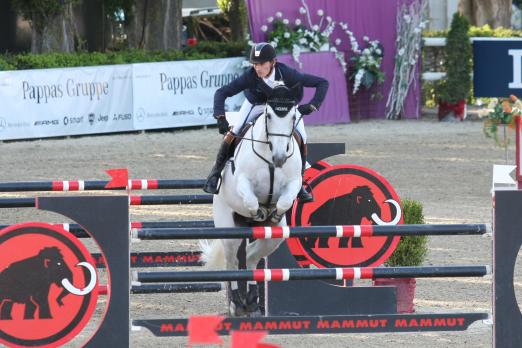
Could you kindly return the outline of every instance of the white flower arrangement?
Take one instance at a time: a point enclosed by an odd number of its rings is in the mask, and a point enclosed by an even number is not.
[[[425,28],[428,21],[424,20],[424,16],[427,12],[428,0],[415,0],[409,5],[404,4],[398,12],[397,17],[397,31],[395,64],[394,75],[390,92],[386,105],[387,110],[386,115],[388,119],[399,119],[403,113],[404,109],[404,103],[411,84],[415,82],[415,69],[420,55],[422,35],[422,30]]]
[[[310,12],[305,0],[301,0],[302,5],[299,9],[299,13],[303,18],[294,19],[295,26],[291,27],[288,19],[283,18],[284,14],[279,11],[275,13],[275,17],[268,17],[267,22],[273,26],[270,32],[266,24],[261,25],[262,32],[269,32],[268,40],[276,49],[278,53],[291,52],[293,59],[301,68],[300,54],[305,51],[330,51],[334,53],[342,68],[344,73],[348,73],[348,66],[343,53],[336,48],[343,42],[341,38],[332,38],[333,45],[329,42],[337,25],[345,32],[349,39],[352,55],[350,60],[354,68],[353,73],[349,78],[354,79],[353,94],[357,93],[362,85],[368,90],[374,83],[381,84],[384,80],[384,74],[381,69],[383,53],[382,47],[377,40],[370,40],[368,36],[363,36],[364,46],[362,50],[354,35],[349,29],[348,24],[343,22],[337,24],[331,17],[326,15],[323,9],[318,9],[317,14],[320,18],[318,23],[312,23]]]
[[[308,51],[316,52],[330,49],[329,38],[335,28],[335,23],[331,17],[325,17],[324,10],[320,9],[316,13],[321,18],[318,24],[312,23],[309,10],[305,0],[302,0],[302,5],[299,9],[299,13],[305,18],[297,18],[294,22],[295,26],[291,28],[289,19],[283,18],[284,14],[279,11],[275,13],[275,17],[269,17],[267,21],[272,27],[268,39],[279,53],[290,51],[295,61],[302,67],[302,65],[299,59],[301,52]],[[268,27],[264,24],[260,28],[264,32],[268,32]],[[302,24],[307,22],[307,25]]]

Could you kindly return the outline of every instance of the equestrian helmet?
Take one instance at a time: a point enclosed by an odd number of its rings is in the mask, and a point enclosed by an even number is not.
[[[250,53],[250,63],[255,64],[261,64],[266,62],[271,61],[276,58],[276,52],[274,47],[270,43],[262,42],[253,46]]]

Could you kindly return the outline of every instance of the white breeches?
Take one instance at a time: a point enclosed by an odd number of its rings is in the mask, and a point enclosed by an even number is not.
[[[265,105],[252,105],[246,98],[238,112],[237,124],[234,125],[232,130],[235,135],[239,134],[244,125],[248,122],[252,122],[255,118],[264,112]],[[296,112],[296,130],[301,136],[305,144],[307,141],[307,137],[305,129],[303,120],[301,119],[301,115],[297,109]]]

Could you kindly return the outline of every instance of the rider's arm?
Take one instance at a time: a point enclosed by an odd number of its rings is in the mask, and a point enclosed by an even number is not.
[[[324,100],[329,86],[329,84],[327,80],[323,78],[316,76],[302,73],[300,79],[303,87],[315,87],[315,93],[310,103],[310,104],[314,105],[317,110]]]
[[[225,114],[225,102],[226,98],[231,97],[243,91],[249,87],[251,83],[251,76],[250,69],[243,74],[239,77],[234,80],[230,83],[220,88],[215,92],[214,97],[214,110],[213,117],[217,118]]]

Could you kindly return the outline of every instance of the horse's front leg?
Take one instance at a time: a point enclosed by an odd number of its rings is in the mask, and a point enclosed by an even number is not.
[[[238,285],[238,281],[230,281],[229,296],[229,312],[231,316],[243,316],[246,312],[245,306],[246,300],[246,294],[241,293]],[[222,240],[224,248],[225,256],[225,266],[227,270],[238,270],[239,266],[238,256],[238,249],[242,242],[242,239],[235,239],[231,240]]]
[[[239,174],[237,181],[237,191],[239,195],[243,202],[244,207],[249,211],[250,217],[257,221],[265,221],[267,217],[268,213],[266,209],[260,207],[258,200],[253,191],[252,183],[245,175]]]
[[[283,241],[283,239],[260,239],[246,245],[246,267],[250,270],[255,270],[261,259],[273,253]],[[258,316],[262,315],[259,300],[259,294],[258,283],[255,281],[250,281],[247,283],[246,310],[250,316]]]
[[[281,220],[285,213],[291,208],[296,197],[301,187],[302,180],[300,176],[295,179],[287,183],[287,184],[282,191],[280,196],[276,204],[276,209],[271,213],[270,217],[270,221],[274,224],[278,224]]]

